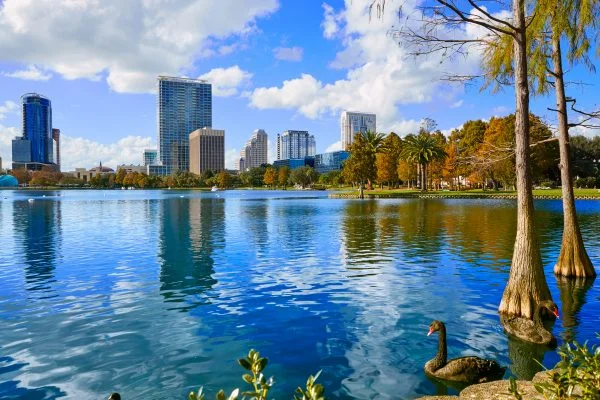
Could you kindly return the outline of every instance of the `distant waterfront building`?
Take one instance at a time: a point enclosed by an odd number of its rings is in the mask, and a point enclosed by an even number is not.
[[[130,165],[123,164],[117,166],[117,174],[121,169],[125,170],[125,173],[132,173],[134,172],[147,174],[147,166],[137,165],[130,164]]]
[[[307,157],[296,159],[289,159],[275,160],[273,164],[275,168],[287,167],[291,170],[302,167],[307,166],[314,167],[315,160],[315,156],[307,156]]]
[[[314,156],[316,152],[316,144],[314,136],[310,135],[308,131],[303,131],[289,130],[277,135],[277,160],[294,159],[302,159],[310,156]]]
[[[242,171],[268,163],[268,134],[262,129],[258,129],[254,131],[252,136],[241,151],[240,160],[243,164],[243,170],[241,167],[239,171]],[[241,163],[239,166],[242,167]]]
[[[60,129],[56,128],[52,128],[52,137],[54,146],[55,162],[57,166],[58,171],[60,171],[61,160],[60,159]]]
[[[77,168],[73,171],[66,172],[65,175],[69,175],[82,180],[87,184],[93,177],[105,175],[109,174],[114,173],[113,169],[102,165],[101,161],[99,165],[90,169],[82,168]]]
[[[45,166],[59,171],[59,160],[55,157],[55,153],[59,157],[59,143],[60,131],[54,132],[52,128],[52,110],[50,100],[44,96],[36,93],[29,93],[22,96],[22,136],[15,138],[12,142],[12,151],[13,169],[24,168],[31,170],[40,170]]]
[[[202,128],[194,131],[189,135],[190,163],[190,172],[194,173],[199,175],[208,170],[215,172],[225,170],[224,153],[224,141],[225,131],[211,128]]]
[[[149,170],[161,175],[167,175],[178,171],[189,171],[190,160],[189,155],[189,136],[194,130],[212,126],[212,86],[204,80],[159,76],[158,81],[157,115],[158,121],[158,164]]]
[[[245,159],[243,155],[241,155],[241,156],[238,161],[238,171],[241,172],[245,171],[246,169]],[[242,153],[240,154],[244,154],[245,150],[244,148],[241,152]]]
[[[356,133],[366,133],[367,131],[376,132],[376,114],[344,111],[341,115],[341,138],[342,150],[348,150],[349,146],[352,142],[353,138]]]
[[[158,151],[155,149],[145,149],[143,155],[143,164],[144,166],[153,165],[157,163],[158,157]]]
[[[344,161],[348,159],[350,153],[346,151],[334,151],[336,152],[331,152],[319,154],[315,155],[314,167],[317,172],[321,173],[325,173],[333,171],[338,171],[342,170]]]

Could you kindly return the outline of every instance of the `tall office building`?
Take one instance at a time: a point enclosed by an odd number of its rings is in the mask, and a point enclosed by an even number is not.
[[[299,159],[315,155],[316,151],[316,144],[314,136],[310,135],[308,131],[301,131],[289,130],[277,135],[277,160],[292,159]]]
[[[153,169],[154,173],[167,175],[177,171],[189,171],[189,134],[198,129],[212,126],[212,86],[207,81],[175,77],[159,76],[158,81],[157,115],[158,119],[158,164],[162,167]]]
[[[224,159],[224,130],[208,128],[194,130],[189,136],[190,172],[194,173],[199,175],[208,170],[215,172],[225,170]]]
[[[29,93],[22,96],[22,136],[15,138],[12,142],[12,151],[13,169],[24,168],[32,170],[39,170],[46,166],[54,169],[58,169],[57,161],[54,156],[56,147],[57,156],[59,156],[59,144],[60,130],[54,133],[52,127],[52,110],[50,100],[44,96],[34,93]]]
[[[353,138],[356,133],[366,133],[367,131],[376,132],[376,114],[344,111],[341,115],[341,138],[342,150],[348,150],[349,146],[352,142]]]
[[[268,134],[262,129],[258,129],[253,132],[252,136],[248,141],[242,150],[240,156],[240,171],[246,170],[255,167],[259,167],[260,165],[268,163]]]
[[[59,171],[60,169],[61,162],[60,157],[60,129],[54,128],[52,130],[52,138],[54,142],[54,146],[55,162],[57,165]]]
[[[156,164],[158,157],[158,153],[156,149],[144,149],[143,158],[143,165],[146,166]]]

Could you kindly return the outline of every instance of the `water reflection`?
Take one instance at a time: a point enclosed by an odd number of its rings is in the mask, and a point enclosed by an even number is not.
[[[23,259],[26,265],[25,270],[25,288],[30,291],[40,291],[47,296],[47,292],[51,289],[51,285],[54,281],[54,273],[57,261],[59,262],[61,247],[61,203],[57,201],[39,199],[31,202],[25,201],[15,201],[13,209],[13,221],[15,232],[20,238]]]
[[[508,343],[508,354],[511,362],[510,369],[513,375],[522,380],[531,380],[535,374],[543,369],[542,363],[545,353],[551,349],[547,346],[525,342],[509,336]]]
[[[579,313],[581,309],[586,302],[586,294],[593,285],[595,280],[594,278],[589,279],[579,278],[569,278],[556,276],[557,285],[560,293],[561,311],[561,316],[562,324],[565,329],[563,332],[563,341],[573,341],[577,336],[577,328],[579,324]]]
[[[357,276],[357,277],[376,274],[378,269],[377,264],[381,263],[380,251],[377,239],[377,212],[379,203],[373,199],[368,201],[350,201],[346,204],[342,222],[342,229],[343,233],[342,242],[342,256],[347,268],[351,273],[350,276]]]
[[[158,253],[161,267],[160,280],[160,291],[166,302],[183,303],[174,307],[182,311],[188,311],[209,300],[199,296],[213,287],[217,282],[213,277],[214,271],[213,251],[224,246],[224,203],[223,199],[207,198],[176,199],[172,198],[161,202],[160,213],[161,228]]]

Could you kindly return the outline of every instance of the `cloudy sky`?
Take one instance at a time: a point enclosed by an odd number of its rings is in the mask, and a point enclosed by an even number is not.
[[[339,114],[346,109],[377,113],[378,131],[405,134],[416,130],[424,117],[434,118],[442,130],[454,129],[467,120],[509,114],[513,106],[513,92],[509,89],[497,94],[479,91],[478,86],[447,85],[438,79],[448,72],[477,72],[477,56],[441,63],[437,57],[417,60],[408,57],[389,34],[390,28],[400,23],[395,9],[402,3],[405,11],[414,6],[412,1],[388,0],[388,10],[382,19],[369,18],[366,0],[126,0],[0,0],[0,156],[7,167],[11,159],[11,139],[21,131],[20,96],[29,92],[38,92],[52,99],[54,127],[60,128],[64,139],[62,147],[63,170],[94,165],[100,161],[113,167],[120,163],[141,163],[143,148],[156,147],[156,76],[160,74],[208,79],[213,85],[213,127],[226,130],[226,167],[233,168],[241,148],[254,129],[263,128],[269,135],[272,150],[276,134],[288,129],[308,130],[316,136],[318,152],[339,148],[340,135]],[[582,106],[592,107],[597,103],[598,77],[577,67],[571,69],[571,81],[585,81],[587,85],[574,86],[571,92]],[[546,108],[552,105],[552,98],[536,98],[532,109],[551,123],[555,119]]]

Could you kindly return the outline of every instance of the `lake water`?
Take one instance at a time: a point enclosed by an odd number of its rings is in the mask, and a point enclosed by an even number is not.
[[[212,193],[173,191],[0,191],[0,399],[106,398],[111,391],[119,391],[125,399],[181,399],[202,384],[212,399],[217,390],[244,386],[236,360],[254,347],[271,360],[265,374],[276,376],[271,398],[290,399],[295,386],[304,385],[307,376],[320,370],[328,399],[414,398],[419,395],[451,392],[423,375],[423,366],[437,350],[437,336],[425,336],[433,318],[447,322],[450,357],[478,354],[511,366],[509,373],[526,378],[537,372],[534,356],[550,367],[558,360],[555,352],[507,339],[499,324],[497,309],[508,274],[516,222],[515,201],[506,200],[420,200],[416,199],[360,200],[327,199],[324,192],[233,191]],[[560,201],[538,201],[536,218],[549,287],[563,315],[552,328],[559,341],[593,339],[600,328],[600,279],[588,285],[558,285],[551,271],[558,254],[562,232],[562,214]],[[586,246],[596,267],[600,267],[600,200],[576,202]]]

